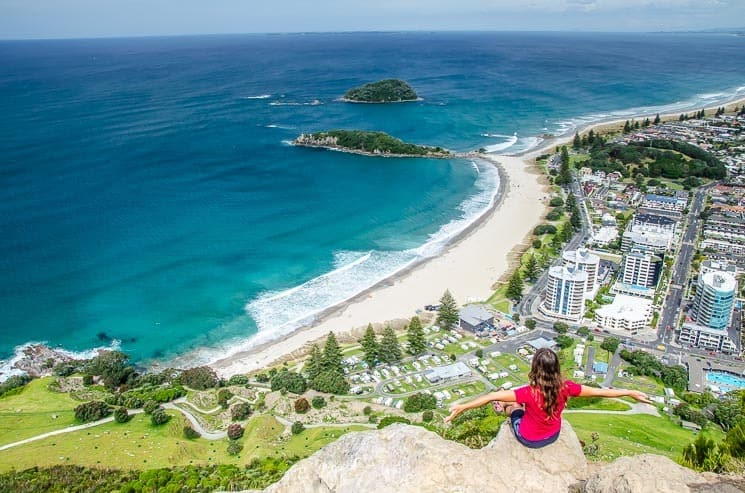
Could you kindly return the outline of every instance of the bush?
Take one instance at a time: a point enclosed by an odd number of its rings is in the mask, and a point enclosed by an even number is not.
[[[260,373],[256,375],[256,381],[262,383],[266,383],[270,381],[270,378],[268,374],[266,373]]]
[[[326,406],[326,402],[323,396],[314,396],[311,401],[312,407],[316,409],[320,409]]]
[[[245,375],[237,374],[239,375],[235,375],[231,376],[227,383],[229,384],[227,385],[245,385],[249,383],[249,378]]]
[[[569,327],[567,323],[559,321],[558,321],[553,324],[553,329],[559,334],[566,334],[568,330]]]
[[[384,428],[390,425],[396,423],[400,423],[409,424],[412,422],[405,418],[398,416],[387,416],[379,421],[377,428],[380,429]]]
[[[200,433],[193,428],[189,425],[185,425],[183,428],[183,434],[185,438],[190,439],[195,439],[201,437]]]
[[[529,318],[530,319],[526,319],[525,324],[524,324],[528,329],[533,330],[535,329],[537,324],[536,320]]]
[[[483,349],[480,348],[475,351],[475,356],[480,359],[483,358]]]
[[[146,414],[151,414],[157,409],[160,407],[158,402],[154,400],[149,400],[144,403],[143,409]]]
[[[532,245],[534,249],[539,249],[542,247],[542,243],[540,239],[535,239],[534,241],[533,239]]]
[[[170,417],[165,411],[162,407],[159,407],[151,413],[150,418],[153,425],[157,426],[165,424],[169,421]]]
[[[363,414],[367,416],[371,414],[372,412],[372,410],[371,406],[368,405],[363,408]]]
[[[368,419],[369,423],[374,424],[378,422],[378,418],[376,415],[372,414],[370,414]]]
[[[560,197],[553,197],[550,201],[549,205],[552,207],[559,207],[564,205],[564,200]]]
[[[82,378],[82,382],[84,386],[89,386],[94,384],[93,376],[89,374],[85,374]]]
[[[28,375],[13,375],[4,382],[0,384],[0,396],[4,395],[12,390],[23,387],[33,379]]]
[[[231,419],[234,421],[238,421],[247,419],[250,415],[252,411],[250,404],[243,402],[239,402],[231,407]]]
[[[237,423],[233,423],[228,426],[227,431],[227,435],[230,440],[236,440],[242,437],[244,433],[244,429],[241,425]]]
[[[425,410],[422,414],[422,421],[425,422],[430,422],[434,419],[434,414],[432,410]]]
[[[228,409],[228,401],[233,397],[233,393],[229,390],[224,388],[218,391],[217,398],[218,405],[219,405],[224,409]]]
[[[343,375],[336,371],[332,370],[327,370],[315,377],[313,381],[313,388],[321,392],[336,394],[346,394],[349,390],[349,385]]]
[[[406,398],[404,402],[403,409],[406,412],[413,413],[436,408],[436,399],[432,394],[416,393]]]
[[[243,445],[237,441],[231,440],[228,444],[227,449],[227,453],[232,456],[238,455],[243,449]]]
[[[74,410],[76,419],[84,423],[100,420],[108,416],[113,412],[109,405],[101,401],[91,401],[78,405]]]
[[[283,369],[282,371],[276,373],[271,379],[271,390],[275,391],[279,390],[283,390],[297,394],[301,394],[305,392],[307,388],[307,383],[304,377],[300,374]]]
[[[300,398],[294,401],[294,408],[296,413],[301,414],[305,413],[310,409],[310,405],[306,398]]]
[[[536,236],[540,236],[546,234],[554,234],[558,231],[555,226],[550,224],[542,224],[534,228],[533,233]]]
[[[300,432],[304,431],[305,427],[302,422],[298,421],[296,421],[291,425],[291,430],[292,434],[296,435],[302,433]]]
[[[130,417],[125,407],[117,407],[114,412],[114,418],[117,423],[125,423],[129,421]]]
[[[190,388],[197,390],[204,390],[216,387],[219,381],[217,375],[213,369],[207,366],[201,366],[184,370],[179,377],[181,384]]]
[[[555,210],[551,210],[546,216],[546,219],[550,221],[558,221],[561,217],[561,213]]]
[[[72,375],[77,369],[77,365],[67,362],[60,362],[54,367],[53,371],[54,375],[58,376],[65,377]]]

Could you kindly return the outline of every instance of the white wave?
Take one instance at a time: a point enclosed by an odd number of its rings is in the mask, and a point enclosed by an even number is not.
[[[15,347],[13,356],[6,360],[0,360],[0,382],[3,382],[13,375],[20,375],[26,373],[14,367],[21,360],[26,357],[24,352],[28,347],[38,345],[49,345],[46,341],[37,342],[33,341]],[[121,341],[114,339],[109,346],[101,346],[83,351],[73,351],[62,348],[55,348],[50,346],[54,351],[60,353],[73,359],[90,359],[98,355],[99,351],[104,350],[121,350]]]
[[[266,128],[278,129],[287,130],[292,130],[298,128],[296,127],[287,125],[271,124],[262,125]]]
[[[709,99],[718,99],[723,97],[726,95],[723,93],[707,93],[703,94],[697,95],[698,98],[706,100]]]
[[[499,173],[493,165],[473,162],[478,174],[474,187],[477,192],[458,205],[459,217],[444,225],[417,248],[400,251],[381,251],[375,250],[366,252],[350,251],[336,252],[333,270],[292,288],[279,291],[265,292],[246,304],[245,309],[257,325],[258,333],[249,340],[237,345],[231,344],[231,352],[237,347],[246,348],[277,338],[313,321],[323,311],[346,301],[418,261],[438,255],[454,238],[465,230],[493,206],[499,191]]]
[[[255,100],[266,99],[270,98],[273,96],[270,94],[260,94],[262,95],[250,96],[245,96],[241,98],[243,99]]]
[[[512,135],[499,134],[485,133],[481,133],[480,135],[484,137],[495,138],[510,138],[514,136],[514,134]]]
[[[324,103],[317,99],[310,102],[293,102],[273,101],[268,104],[271,106],[314,106],[323,105]]]
[[[496,153],[507,149],[513,146],[517,143],[519,139],[517,135],[509,136],[506,141],[498,144],[487,146],[485,148],[488,153]]]

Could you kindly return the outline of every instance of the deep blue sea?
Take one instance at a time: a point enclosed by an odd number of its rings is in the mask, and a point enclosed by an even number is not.
[[[745,37],[713,34],[408,33],[213,36],[125,39],[0,42],[0,357],[10,358],[18,345],[37,340],[78,352],[115,341],[137,361],[164,360],[186,353],[203,362],[225,354],[258,333],[263,341],[294,329],[321,310],[350,297],[415,260],[438,253],[448,240],[482,213],[495,196],[499,178],[492,168],[466,161],[370,158],[287,145],[299,133],[335,128],[380,129],[405,140],[463,150],[485,147],[494,152],[517,152],[536,145],[542,133],[560,134],[586,122],[644,112],[697,109],[745,94]],[[337,101],[349,87],[389,77],[406,79],[416,88],[423,101],[390,105],[356,105]]]

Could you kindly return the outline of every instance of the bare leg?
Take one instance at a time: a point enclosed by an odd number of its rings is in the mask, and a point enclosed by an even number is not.
[[[512,413],[513,412],[518,409],[523,409],[523,405],[522,404],[512,403],[508,403],[504,408],[505,415],[509,417]]]

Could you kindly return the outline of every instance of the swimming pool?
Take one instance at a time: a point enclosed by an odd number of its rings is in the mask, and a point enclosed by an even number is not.
[[[711,370],[705,372],[706,376],[705,377],[707,383],[715,385],[725,392],[742,389],[745,389],[745,378],[732,374],[720,371],[715,371]]]

